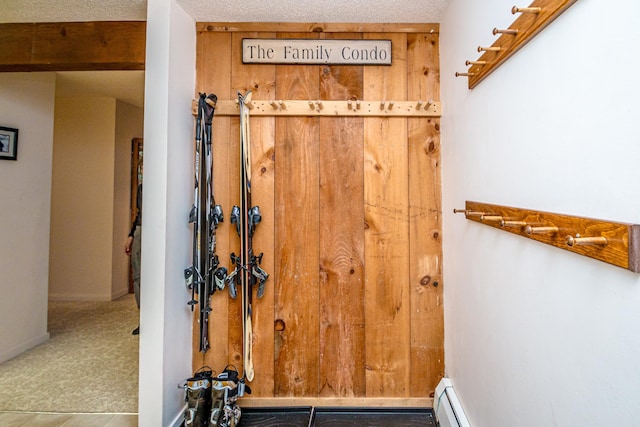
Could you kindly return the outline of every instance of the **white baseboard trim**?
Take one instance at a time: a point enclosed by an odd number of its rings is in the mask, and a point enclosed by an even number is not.
[[[48,332],[41,335],[32,338],[22,343],[7,350],[0,351],[0,363],[7,361],[32,348],[49,340],[50,336]]]
[[[186,403],[180,411],[174,418],[170,425],[172,427],[181,427],[184,419],[184,411],[187,407]]]
[[[128,294],[129,292],[128,288],[120,288],[122,289],[112,292],[111,300],[115,300],[120,298]]]

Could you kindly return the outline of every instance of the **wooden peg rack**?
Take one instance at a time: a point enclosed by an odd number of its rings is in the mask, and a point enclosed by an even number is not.
[[[256,116],[350,116],[406,117],[441,117],[441,103],[432,100],[404,101],[357,101],[299,100],[254,100],[249,104],[251,115]],[[216,105],[215,114],[223,116],[239,115],[239,108],[236,100],[218,100]],[[197,100],[192,100],[192,114],[197,116]]]
[[[465,65],[471,65],[467,73],[456,73],[456,76],[468,76],[468,89],[472,89],[546,27],[556,18],[578,0],[535,0],[527,7],[521,8],[514,6],[511,13],[520,15],[507,29],[494,29],[492,34],[501,36],[489,47],[478,47],[478,52],[485,52],[475,61],[467,61]]]
[[[603,261],[629,270],[636,273],[640,273],[640,225],[636,224],[622,223],[544,212],[477,202],[467,201],[464,210],[454,209],[454,213],[464,213],[467,219],[576,253]]]

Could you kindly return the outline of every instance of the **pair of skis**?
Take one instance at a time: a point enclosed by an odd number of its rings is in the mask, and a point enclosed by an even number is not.
[[[235,268],[226,279],[232,299],[237,297],[236,285],[241,286],[244,379],[252,382],[254,375],[252,343],[253,337],[252,314],[252,307],[253,287],[258,284],[257,297],[263,297],[265,284],[269,276],[260,266],[263,254],[255,255],[253,251],[253,237],[256,227],[262,220],[259,207],[251,205],[251,170],[250,147],[249,110],[247,104],[251,102],[252,92],[248,91],[244,96],[238,92],[238,101],[240,113],[240,142],[239,146],[240,154],[240,199],[239,206],[234,206],[231,215],[231,222],[236,225],[236,229],[240,239],[241,246],[239,254],[231,253],[231,261]]]
[[[212,121],[217,101],[216,95],[200,93],[196,121],[195,148],[195,169],[194,203],[189,214],[189,223],[193,223],[192,265],[184,271],[187,287],[191,289],[192,296],[188,304],[194,311],[194,305],[199,304],[199,350],[204,353],[209,349],[208,333],[209,315],[211,311],[209,300],[216,290],[224,288],[227,271],[225,267],[220,267],[218,257],[215,252],[216,246],[216,238],[215,234],[218,224],[223,221],[223,213],[221,207],[215,203],[213,191],[212,168]],[[195,299],[197,293],[199,301]]]
[[[249,111],[247,104],[251,101],[252,92],[248,91],[245,95],[238,93],[238,102],[240,114],[240,196],[239,205],[232,207],[231,222],[236,225],[236,230],[240,238],[241,247],[238,256],[234,253],[230,254],[231,261],[235,268],[228,276],[225,267],[220,267],[218,258],[215,252],[215,233],[218,223],[223,221],[222,208],[216,204],[213,196],[211,134],[211,127],[217,99],[215,95],[200,94],[196,124],[195,175],[194,205],[189,216],[189,222],[194,223],[193,240],[193,266],[185,270],[186,285],[192,290],[192,298],[188,305],[200,304],[200,351],[204,353],[209,349],[208,334],[208,327],[210,308],[209,299],[214,292],[228,284],[230,296],[235,299],[237,295],[236,286],[240,286],[242,311],[244,379],[251,382],[254,377],[252,342],[253,338],[252,311],[253,287],[258,286],[257,294],[258,298],[262,297],[268,275],[260,266],[263,254],[255,255],[253,251],[253,237],[256,227],[261,221],[259,206],[251,206],[251,169],[250,146]],[[206,183],[204,191],[199,187],[202,182]],[[205,161],[204,167],[200,164],[203,154]],[[195,298],[196,291],[199,296],[199,303]]]

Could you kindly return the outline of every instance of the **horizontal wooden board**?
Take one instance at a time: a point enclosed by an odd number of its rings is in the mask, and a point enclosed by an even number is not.
[[[197,22],[196,27],[197,31],[202,32],[207,31],[238,32],[300,32],[323,33],[367,33],[388,32],[411,33],[439,33],[439,24],[435,23],[341,23],[302,23],[238,22]]]
[[[306,406],[319,407],[370,407],[391,408],[396,407],[400,408],[409,407],[433,407],[433,398],[398,398],[388,397],[380,398],[350,397],[346,398],[338,397],[287,397],[265,398],[253,398],[250,396],[244,396],[241,401],[241,407],[302,407]]]
[[[640,225],[546,212],[471,201],[467,201],[464,212],[467,219],[528,238],[637,272],[638,243],[637,238]]]
[[[123,22],[114,22],[100,21],[94,22],[12,24],[0,24],[0,65],[1,72],[37,71],[104,70],[144,70],[145,64],[146,34],[146,22],[129,21]]]
[[[441,103],[433,100],[398,101],[391,100],[371,101],[349,100],[340,101],[330,100],[290,100],[273,99],[269,100],[253,100],[250,105],[252,116],[326,116],[363,117],[367,116],[376,117],[441,117]],[[235,116],[239,114],[238,103],[234,100],[219,100],[216,105],[216,115],[230,115]],[[192,100],[192,112],[195,116],[197,110],[197,102]]]
[[[516,30],[514,34],[509,33],[503,34],[490,46],[492,49],[484,52],[472,67],[468,70],[468,85],[469,89],[473,88],[532,39],[561,14],[578,0],[534,0],[529,7],[540,9],[539,13],[522,13],[507,29]]]

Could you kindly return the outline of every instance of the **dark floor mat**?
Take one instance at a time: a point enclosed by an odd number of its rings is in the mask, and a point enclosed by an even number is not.
[[[310,407],[288,407],[284,408],[242,408],[242,414],[238,427],[258,426],[263,427],[309,427],[309,422],[312,412]]]
[[[321,407],[317,408],[305,407],[286,407],[284,408],[243,408],[240,422],[238,427],[258,426],[263,427],[386,427],[437,427],[432,409],[428,408],[363,408]]]
[[[432,409],[425,408],[314,408],[313,421],[312,425],[316,427],[410,427],[414,426],[427,427],[437,427]]]

